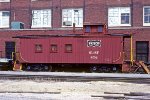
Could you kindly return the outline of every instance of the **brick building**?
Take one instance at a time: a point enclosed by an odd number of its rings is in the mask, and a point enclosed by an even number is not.
[[[38,34],[56,34],[55,30],[62,30],[58,33],[62,34],[65,33],[72,33],[73,22],[75,23],[78,30],[77,29],[76,33],[80,33],[83,25],[83,23],[87,22],[92,23],[106,23],[108,26],[108,33],[114,33],[133,34],[133,43],[134,59],[141,60],[148,62],[150,59],[149,53],[150,31],[150,0],[0,0],[0,58],[11,58],[11,52],[15,50],[14,45],[19,47],[18,40],[12,37],[17,35]],[[125,39],[125,52],[128,52],[125,59],[130,59],[130,39]],[[17,29],[22,27],[24,29]]]

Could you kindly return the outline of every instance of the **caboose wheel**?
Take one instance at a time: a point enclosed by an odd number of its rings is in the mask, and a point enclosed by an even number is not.
[[[51,65],[48,67],[48,71],[50,71],[51,73],[52,69],[52,66]]]
[[[34,65],[33,67],[33,71],[42,71],[42,69],[40,65]]]
[[[48,71],[49,67],[48,66],[44,66],[44,70],[47,71]]]
[[[90,68],[90,72],[93,72],[91,73],[96,72],[97,72],[98,68],[97,66],[91,66]]]
[[[31,70],[31,66],[27,66],[26,71],[30,71]]]

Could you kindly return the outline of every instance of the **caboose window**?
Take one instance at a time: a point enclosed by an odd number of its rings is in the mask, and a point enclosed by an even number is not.
[[[90,26],[86,26],[85,28],[85,32],[87,32],[87,33],[91,32],[91,27]]]
[[[57,53],[57,45],[55,44],[51,44],[51,49],[50,47],[51,50],[50,51],[55,53],[56,51]]]
[[[38,53],[42,53],[42,49],[43,49],[41,44],[36,44],[35,47],[35,52]]]
[[[65,52],[72,52],[72,44],[65,44]]]
[[[98,32],[103,32],[103,26],[98,26]]]

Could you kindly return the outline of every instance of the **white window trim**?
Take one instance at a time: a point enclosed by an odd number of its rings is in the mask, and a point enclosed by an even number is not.
[[[150,8],[150,6],[144,6],[143,9],[143,26],[150,26],[150,23],[145,23],[144,20],[144,16],[145,18],[144,13],[144,8]]]
[[[48,28],[52,27],[52,10],[50,9],[42,9],[40,10],[32,10],[32,15],[33,13],[33,11],[39,11],[50,10],[50,25],[39,25],[37,26],[32,24],[31,27],[32,28]],[[32,22],[33,24],[33,19]],[[33,17],[32,16],[32,18],[33,18]]]
[[[8,26],[2,26],[3,20],[2,23],[0,23],[0,28],[9,28],[10,26],[10,15],[9,13],[8,19],[9,23],[8,21]],[[2,20],[3,19],[2,14],[4,12],[9,12],[10,14],[10,11],[0,11],[0,20]]]
[[[10,2],[10,0],[0,0],[0,2]]]
[[[39,0],[31,0],[32,2],[37,1]]]
[[[71,11],[76,10],[82,10],[82,12],[83,12],[83,8],[70,8],[66,9],[62,9],[62,15],[63,13],[63,10],[73,10]],[[62,27],[73,27],[73,22],[71,26],[64,26],[63,23],[63,15],[62,16]],[[83,23],[82,21],[82,25],[75,25],[75,27],[83,27]],[[74,13],[72,16],[72,19],[74,19]],[[82,14],[82,19],[83,17],[83,13]],[[82,20],[83,22],[83,19]]]
[[[108,27],[113,27],[126,26],[131,26],[131,8],[129,7],[112,7],[108,8]],[[121,24],[121,13],[119,9],[119,14],[118,18],[119,16],[118,22],[119,20],[119,24],[117,25],[109,25],[109,9],[113,9],[111,8],[120,8],[118,9],[123,8],[129,8],[130,9],[129,18],[129,24]]]

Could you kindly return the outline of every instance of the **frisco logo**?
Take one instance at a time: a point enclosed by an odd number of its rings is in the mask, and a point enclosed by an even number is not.
[[[87,40],[87,47],[101,47],[101,40]]]

